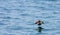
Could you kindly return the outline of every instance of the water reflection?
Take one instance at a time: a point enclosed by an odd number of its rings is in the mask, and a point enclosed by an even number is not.
[[[39,26],[37,29],[38,32],[42,32],[43,28]]]

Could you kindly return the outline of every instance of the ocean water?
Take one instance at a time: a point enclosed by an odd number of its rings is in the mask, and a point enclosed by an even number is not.
[[[0,35],[60,35],[60,0],[0,0]],[[33,24],[37,21],[35,20],[41,20],[45,23],[40,26],[42,27],[37,26],[39,25]]]

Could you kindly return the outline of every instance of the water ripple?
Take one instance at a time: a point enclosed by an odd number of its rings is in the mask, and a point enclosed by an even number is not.
[[[0,24],[1,25],[5,25],[7,24],[1,23]]]
[[[3,35],[15,35],[13,34],[7,33],[3,33]]]
[[[22,27],[18,26],[9,26],[5,29],[14,30],[22,30]]]

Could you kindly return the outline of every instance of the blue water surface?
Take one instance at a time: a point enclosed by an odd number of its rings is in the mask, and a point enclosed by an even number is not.
[[[0,35],[60,35],[60,0],[0,0]],[[40,26],[42,27],[37,27],[39,26],[34,24],[36,21],[37,20],[41,20],[45,23],[42,25]]]

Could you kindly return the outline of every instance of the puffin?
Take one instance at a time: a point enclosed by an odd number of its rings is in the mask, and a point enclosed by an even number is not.
[[[39,20],[35,22],[35,24],[40,25],[44,24],[44,22],[40,20]]]

